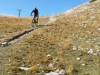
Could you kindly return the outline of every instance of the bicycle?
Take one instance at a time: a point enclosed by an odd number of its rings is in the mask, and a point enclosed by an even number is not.
[[[33,28],[35,24],[36,27],[38,24],[38,17],[34,17],[32,20],[31,25]],[[31,14],[31,16],[32,16],[32,15]]]

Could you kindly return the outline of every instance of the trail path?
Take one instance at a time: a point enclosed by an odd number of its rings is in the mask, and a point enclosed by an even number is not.
[[[17,41],[21,38],[27,35],[31,32],[35,30],[33,29],[29,29],[29,30],[22,32],[22,33],[15,36],[10,39],[9,39],[6,41],[0,44],[0,48],[2,48],[8,46],[13,43]]]
[[[29,34],[35,30],[36,30],[44,26],[50,26],[48,25],[56,20],[57,19],[53,16],[51,16],[48,22],[44,24],[39,24],[37,28],[32,28],[25,31],[15,36],[10,39],[9,39],[6,41],[0,44],[0,48],[2,48],[10,45],[16,42],[22,38],[26,37],[27,35],[28,37],[28,33]]]

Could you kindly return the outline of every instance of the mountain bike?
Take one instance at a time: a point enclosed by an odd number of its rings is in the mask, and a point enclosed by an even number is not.
[[[38,25],[38,17],[34,17],[32,20],[31,25],[33,27]]]

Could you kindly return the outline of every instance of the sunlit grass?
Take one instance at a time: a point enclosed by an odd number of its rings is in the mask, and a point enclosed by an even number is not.
[[[91,10],[85,9],[81,11],[83,12],[78,12],[79,10],[77,9],[74,14],[72,13],[68,14],[70,15],[64,14],[59,15],[55,18],[59,18],[57,20],[50,24],[50,26],[46,26],[42,27],[27,35],[28,36],[15,43],[11,45],[0,50],[0,56],[1,66],[0,71],[3,72],[1,75],[5,74],[12,75],[10,74],[25,75],[45,75],[45,73],[47,73],[51,71],[54,71],[58,69],[64,69],[66,73],[66,75],[99,75],[100,73],[100,68],[99,70],[100,64],[100,60],[99,55],[96,55],[96,51],[99,50],[100,50],[100,44],[97,42],[100,42],[100,38],[99,37],[100,31],[99,31],[96,29],[100,27],[99,23],[100,24],[99,20],[100,18],[98,13],[100,9],[98,9],[97,5],[99,5],[99,3],[95,4],[94,3],[94,7],[92,4],[88,4],[86,5],[92,7]],[[19,67],[23,67],[22,66],[30,68],[32,68],[31,70],[27,71],[25,71],[19,70]],[[95,54],[91,55],[87,53],[89,49],[93,49],[94,53]],[[25,20],[28,21],[24,24],[27,25],[26,23],[30,23],[31,22],[31,18],[27,18],[23,20]],[[15,31],[18,31],[22,29],[22,31],[27,29],[30,27],[28,26],[24,26],[26,27]],[[40,19],[40,23],[41,22],[45,20],[47,23],[48,16],[47,19],[45,18]],[[98,12],[91,12],[92,9],[96,11]],[[73,50],[73,47],[77,49]],[[80,58],[80,60],[77,60],[77,58]],[[1,32],[4,33],[5,35],[5,32]],[[81,9],[80,6],[79,9]],[[18,23],[20,22],[18,21],[17,21]],[[12,28],[11,31],[13,31]],[[11,27],[7,28],[8,29]]]

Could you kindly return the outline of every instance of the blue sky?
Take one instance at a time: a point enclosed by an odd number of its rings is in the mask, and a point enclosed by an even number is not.
[[[30,16],[30,14],[32,10],[35,6],[37,7],[39,11],[39,15],[42,16],[50,15],[54,14],[61,13],[68,10],[73,8],[84,3],[90,1],[88,0],[0,0],[0,14],[6,14],[18,16],[18,10],[16,9],[22,9],[21,14],[21,16]]]

